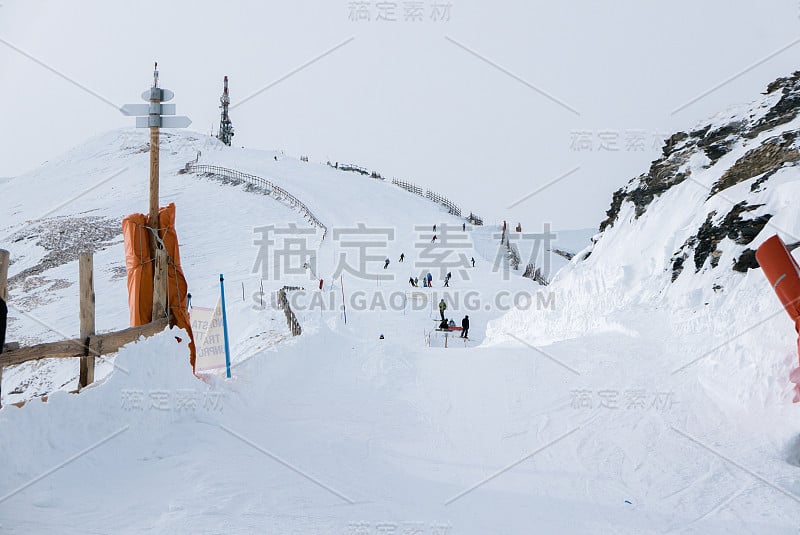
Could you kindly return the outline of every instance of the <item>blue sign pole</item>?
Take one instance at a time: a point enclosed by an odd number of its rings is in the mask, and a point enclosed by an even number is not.
[[[226,374],[227,378],[231,378],[231,368],[230,361],[229,344],[227,324],[226,311],[224,287],[224,279],[223,274],[220,274],[220,288],[221,296],[222,316],[225,352],[226,364]]]

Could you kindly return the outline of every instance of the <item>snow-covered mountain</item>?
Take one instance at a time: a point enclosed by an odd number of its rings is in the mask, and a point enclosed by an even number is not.
[[[767,402],[781,404],[785,401],[788,372],[796,363],[793,328],[755,261],[755,249],[767,238],[777,233],[789,244],[800,242],[800,222],[796,205],[800,195],[800,139],[800,72],[771,83],[763,96],[749,104],[734,107],[687,131],[673,134],[663,147],[663,156],[652,163],[649,170],[614,193],[610,208],[591,246],[574,258],[569,268],[561,271],[553,285],[564,305],[555,311],[513,312],[490,328],[492,341],[507,339],[505,332],[513,331],[532,343],[578,337],[595,330],[628,328],[630,312],[664,314],[663,326],[671,331],[673,340],[693,340],[688,345],[697,356],[711,352],[697,363],[703,377],[718,385],[720,398],[740,401],[743,407]],[[693,359],[682,357],[669,359],[674,367]]]
[[[176,203],[182,261],[195,305],[212,305],[217,296],[218,273],[225,273],[234,364],[233,378],[191,376],[184,347],[167,332],[124,348],[101,365],[96,383],[77,395],[70,395],[78,363],[46,362],[4,370],[0,429],[0,532],[229,533],[795,533],[800,522],[800,428],[789,395],[788,371],[797,364],[793,328],[752,257],[752,250],[775,231],[792,243],[800,228],[793,205],[800,196],[795,138],[800,76],[774,82],[763,97],[672,137],[651,169],[614,194],[608,217],[588,247],[576,251],[583,232],[566,232],[546,248],[577,254],[551,255],[553,280],[546,288],[509,271],[509,247],[499,243],[500,221],[466,229],[466,239],[450,242],[455,254],[476,259],[475,267],[454,265],[450,288],[442,288],[442,259],[431,245],[432,228],[465,223],[438,205],[381,180],[269,152],[229,148],[197,133],[168,134],[162,142],[162,201]],[[27,175],[0,183],[4,212],[0,245],[13,253],[10,339],[30,343],[77,334],[77,252],[93,243],[99,332],[124,327],[128,320],[119,218],[146,209],[147,134],[126,130],[100,136]],[[295,207],[223,177],[184,172],[188,160],[263,177],[300,199],[327,229],[311,225]],[[304,287],[292,301],[304,334],[291,338],[281,311],[259,292],[271,295],[283,285]],[[472,319],[469,343],[434,332],[439,297],[449,300],[448,317]],[[521,262],[544,266],[542,246],[519,241]],[[411,288],[407,280],[431,270],[435,288]],[[20,409],[6,403],[56,390],[46,403],[31,401]],[[363,273],[336,273],[342,262],[355,265],[366,260]],[[284,231],[265,252],[264,228]],[[544,221],[525,222],[526,232],[544,232]],[[274,253],[295,251],[287,265]]]

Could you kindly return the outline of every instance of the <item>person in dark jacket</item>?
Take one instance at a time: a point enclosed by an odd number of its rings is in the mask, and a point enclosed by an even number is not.
[[[469,316],[465,315],[461,322],[462,330],[460,337],[464,338],[468,338],[469,322]]]
[[[5,302],[0,296],[0,354],[4,353],[3,352],[3,348],[5,341],[7,318],[7,314],[8,310]]]

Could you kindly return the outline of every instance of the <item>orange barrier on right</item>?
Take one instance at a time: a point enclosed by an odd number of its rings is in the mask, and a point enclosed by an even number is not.
[[[756,251],[756,258],[764,273],[789,316],[794,321],[796,331],[798,335],[798,356],[800,360],[800,267],[779,236],[775,235],[764,242]],[[790,380],[795,383],[795,394],[793,402],[800,402],[800,368],[796,368],[790,375]]]

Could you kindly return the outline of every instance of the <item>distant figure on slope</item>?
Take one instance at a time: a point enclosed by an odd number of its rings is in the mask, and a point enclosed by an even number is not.
[[[410,277],[409,280],[410,286],[413,287],[415,286],[415,282],[413,277]]]
[[[388,266],[390,262],[390,259],[387,257],[385,260],[384,268],[385,270]]]
[[[453,319],[451,318],[448,322],[448,328],[451,329],[455,328],[456,325]]]
[[[435,233],[437,229],[437,227],[435,223],[432,228],[433,232]]]
[[[523,231],[522,230],[521,223],[518,223],[515,230],[519,233]]]
[[[474,257],[471,257],[472,268],[473,267],[475,267],[475,261]]]
[[[434,243],[438,237],[434,234],[432,238],[431,243]]]
[[[465,316],[462,320],[461,324],[462,328],[462,332],[460,336],[463,338],[468,338],[469,324],[469,317],[470,316],[466,315]]]
[[[446,276],[444,281],[444,285],[445,287],[449,287],[449,281],[451,277],[451,273],[449,271]]]
[[[462,231],[463,233],[466,229],[465,226],[466,228],[466,224],[464,223],[462,223]]]
[[[443,322],[445,318],[444,314],[447,307],[446,303],[445,303],[444,299],[441,299],[438,306],[439,306],[440,315]]]
[[[428,287],[431,287],[432,285],[432,275],[429,271],[427,274],[427,282]]]
[[[403,262],[404,260],[404,253],[401,253],[400,257],[399,258],[399,262]]]
[[[417,287],[418,287],[418,277],[415,277],[414,280],[414,286]]]

